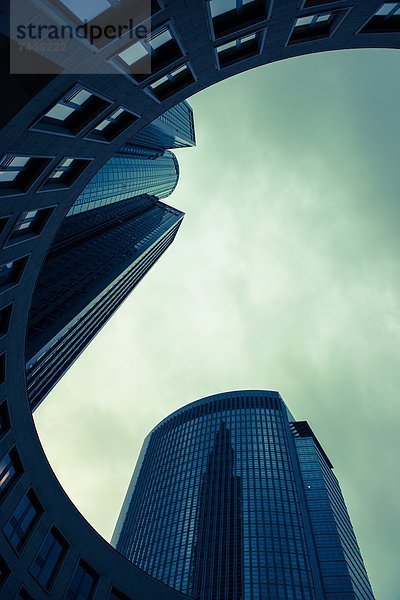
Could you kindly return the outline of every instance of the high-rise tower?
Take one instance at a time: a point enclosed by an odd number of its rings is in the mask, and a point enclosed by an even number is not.
[[[26,349],[27,386],[31,409],[35,409],[133,289],[172,242],[183,219],[183,213],[160,201],[172,193],[178,183],[179,169],[177,158],[166,147],[192,146],[195,142],[192,109],[184,102],[162,116],[133,138],[109,159],[82,191],[69,211],[53,241],[37,282],[30,310]],[[60,164],[49,177],[49,186],[62,186],[80,163],[68,158]],[[20,228],[33,227],[42,214],[38,212],[25,214]]]
[[[146,438],[113,538],[118,550],[146,572],[198,600],[268,600],[301,599],[330,600],[373,600],[373,595],[342,494],[328,457],[307,422],[296,422],[277,392],[241,391],[215,395],[185,406],[162,421]]]

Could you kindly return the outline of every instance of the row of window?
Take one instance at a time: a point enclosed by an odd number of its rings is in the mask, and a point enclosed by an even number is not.
[[[27,192],[38,180],[45,172],[53,160],[51,157],[45,157],[12,155],[6,154],[0,160],[0,196],[10,195],[14,195]],[[64,157],[53,169],[49,175],[41,185],[38,191],[45,191],[68,188],[73,185],[91,161],[90,159],[80,159],[69,157]]]
[[[69,548],[68,542],[56,528],[52,527],[45,538],[29,569],[29,573],[41,586],[45,591],[50,591],[60,570]],[[3,528],[3,534],[15,551],[20,555],[44,511],[43,508],[34,491],[30,489],[20,501]],[[91,600],[94,596],[100,577],[84,560],[80,560],[71,579],[66,595],[67,599]],[[0,500],[2,500],[22,473],[22,466],[17,450],[13,448],[3,456],[0,462]],[[4,560],[0,555],[0,586],[4,583],[11,571]],[[128,600],[128,598],[113,588],[109,596],[110,600]],[[31,597],[24,588],[20,593],[21,598]],[[2,413],[3,403],[0,407],[0,416]],[[4,420],[4,415],[0,425],[3,426]],[[9,429],[9,420],[7,415],[7,425]]]
[[[112,110],[99,123],[95,122],[101,114],[111,107],[112,101],[77,84],[32,125],[31,129],[52,133],[77,136],[90,126],[86,138],[94,141],[111,142],[136,121],[140,117],[123,106]],[[115,57],[116,64],[133,76],[139,83],[165,69],[185,55],[171,24],[164,24],[161,28],[128,46]],[[259,0],[210,0],[209,5],[215,28],[218,33],[217,38],[233,32],[224,26],[236,16],[234,31],[260,22],[260,15],[267,16],[265,4]],[[348,11],[342,9],[297,17],[286,44],[291,45],[330,37]],[[224,68],[244,59],[260,54],[263,48],[265,28],[216,45],[215,51],[219,68]],[[44,167],[47,159],[28,157],[4,157],[0,165],[0,187],[16,187],[24,192],[33,174]],[[195,77],[189,64],[185,63],[172,69],[146,87],[145,91],[150,92],[157,100],[162,101],[195,82]],[[384,2],[360,32],[367,33],[374,31],[400,31],[400,2]],[[46,185],[58,184],[73,171],[61,164],[52,176],[52,181]],[[76,169],[82,169],[85,165],[74,159]],[[315,2],[306,2],[305,7],[314,6]]]
[[[139,117],[126,108],[121,107],[111,110],[108,115],[95,125],[95,120],[112,105],[112,101],[92,92],[77,84],[70,90],[37,121],[32,125],[31,129],[35,130],[64,135],[77,135],[90,125],[92,127],[86,138],[94,141],[111,142],[126,129],[134,123]]]
[[[184,56],[184,49],[171,23],[166,23],[145,37],[132,42],[109,59],[123,71],[131,75],[140,83]],[[268,20],[273,3],[269,0],[207,0],[206,5],[210,20],[212,37],[216,40],[244,29]],[[333,28],[343,12],[339,10],[297,18],[290,36],[288,44],[310,41],[331,35]],[[400,2],[386,2],[380,5],[365,26],[361,29],[361,33],[400,32]],[[76,0],[60,0],[80,21],[85,13],[90,16],[89,21],[112,8],[107,0],[96,0],[97,9],[78,9]],[[304,9],[331,4],[336,0],[305,0],[302,7]],[[113,1],[113,9],[117,5]]]

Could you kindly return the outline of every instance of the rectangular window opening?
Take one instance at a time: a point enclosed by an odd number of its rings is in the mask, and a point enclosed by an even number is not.
[[[209,0],[212,23],[215,36],[217,38],[230,34],[260,22],[261,21],[267,19],[269,3],[263,0]]]
[[[53,208],[46,208],[44,209],[36,209],[22,212],[19,217],[7,241],[7,245],[19,241],[31,238],[41,234],[53,211]]]
[[[166,24],[152,32],[145,38],[136,41],[121,52],[114,59],[139,82],[141,82],[165,68],[171,65],[184,55],[174,33],[169,25]]]
[[[40,176],[51,162],[51,158],[9,155],[4,155],[0,161],[0,196],[26,192]]]
[[[4,534],[10,543],[17,552],[21,551],[43,512],[43,508],[33,491],[29,490],[27,494],[23,497],[3,529]]]
[[[54,133],[76,136],[112,103],[79,85],[76,85],[66,94],[37,121],[31,128],[35,130],[43,131],[49,133]]]
[[[22,472],[22,465],[17,450],[14,448],[4,455],[0,462],[0,498],[1,500],[12,487]]]
[[[150,85],[149,87],[158,100],[162,101],[185,88],[194,82],[195,80],[191,70],[187,64],[185,64],[175,69]]]
[[[73,576],[69,587],[66,596],[70,600],[92,600],[99,580],[99,576],[84,560],[80,560]]]
[[[298,43],[309,42],[329,37],[332,34],[339,22],[340,16],[344,14],[343,11],[333,11],[303,16],[296,19],[294,27],[287,45],[292,45]]]
[[[118,136],[136,122],[139,117],[131,112],[124,108],[121,107],[115,110],[95,127],[86,138],[97,141],[110,142],[117,138]]]
[[[364,34],[367,33],[371,34],[378,33],[400,33],[400,2],[383,2],[378,8],[374,14],[360,32]]]
[[[52,190],[65,189],[72,186],[92,161],[89,159],[79,159],[67,157],[64,157],[58,164],[44,183],[41,188],[41,190]]]
[[[229,66],[243,60],[260,54],[261,48],[262,33],[256,32],[236,39],[221,45],[216,48],[218,57],[219,65],[222,68]]]
[[[31,574],[46,591],[50,590],[59,572],[69,547],[65,539],[54,526],[47,535],[37,555],[34,560],[30,569]]]
[[[14,285],[18,284],[22,276],[23,271],[27,261],[27,256],[19,259],[0,265],[0,293],[5,291]]]

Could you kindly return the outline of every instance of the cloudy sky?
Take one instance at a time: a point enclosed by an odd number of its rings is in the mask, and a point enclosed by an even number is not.
[[[110,539],[140,447],[147,432],[171,411],[205,395],[233,389],[255,388],[279,390],[297,419],[309,421],[336,468],[377,599],[398,600],[400,542],[399,400],[400,294],[400,218],[399,175],[400,105],[399,54],[394,51],[356,51],[304,57],[257,69],[220,84],[190,99],[196,116],[197,148],[177,151],[181,169],[180,184],[169,202],[187,213],[177,239],[35,414],[39,434],[55,472],[77,507],[105,538]]]

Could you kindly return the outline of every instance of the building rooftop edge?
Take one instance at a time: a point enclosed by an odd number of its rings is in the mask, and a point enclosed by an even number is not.
[[[196,406],[199,406],[220,399],[235,397],[257,396],[274,397],[282,401],[283,405],[286,406],[282,397],[278,391],[270,390],[244,389],[242,390],[233,390],[214,394],[200,398],[185,405],[177,409],[168,415],[157,424],[153,428],[146,437],[147,438],[156,430],[165,423],[178,415],[190,410]]]

